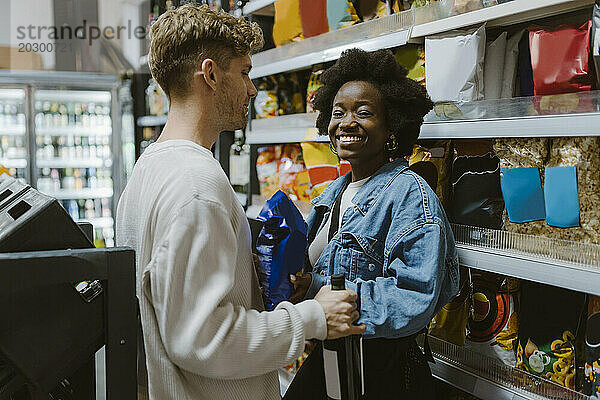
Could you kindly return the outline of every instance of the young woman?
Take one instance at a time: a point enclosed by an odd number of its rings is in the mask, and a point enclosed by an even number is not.
[[[434,107],[425,89],[407,77],[407,70],[399,65],[390,51],[365,52],[356,48],[344,53],[336,64],[322,75],[323,87],[317,92],[313,105],[320,113],[316,122],[320,133],[329,135],[332,151],[351,164],[352,171],[332,182],[320,196],[313,200],[314,209],[308,219],[309,245],[307,256],[307,269],[312,271],[297,281],[293,301],[313,297],[322,286],[330,283],[330,275],[337,273],[345,273],[347,286],[358,293],[360,318],[357,323],[366,325],[364,348],[366,399],[433,398],[433,382],[427,361],[415,341],[416,334],[423,330],[439,309],[456,295],[459,283],[458,260],[451,228],[438,198],[422,177],[410,170],[404,157],[410,155],[425,115]]]

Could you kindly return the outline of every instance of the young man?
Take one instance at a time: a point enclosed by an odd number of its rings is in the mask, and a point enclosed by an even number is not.
[[[205,7],[187,5],[165,13],[153,25],[149,64],[153,76],[171,100],[168,119],[157,143],[148,147],[137,163],[131,178],[120,200],[117,212],[117,244],[136,249],[137,285],[146,360],[149,398],[162,400],[173,399],[279,399],[279,384],[276,370],[296,359],[303,351],[305,339],[323,339],[363,333],[365,327],[352,325],[358,318],[355,301],[357,295],[349,290],[337,292],[325,286],[314,299],[294,305],[285,301],[272,312],[263,311],[260,291],[251,253],[251,238],[247,219],[222,169],[210,151],[220,132],[243,128],[247,122],[248,104],[257,92],[248,75],[251,68],[250,51],[263,45],[262,33],[256,25],[223,13],[216,13]]]

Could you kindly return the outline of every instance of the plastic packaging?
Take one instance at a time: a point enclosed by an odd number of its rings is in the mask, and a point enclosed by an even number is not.
[[[350,26],[360,22],[360,19],[353,3],[353,1],[345,0],[327,0],[327,17],[330,31],[333,31]]]
[[[261,272],[261,285],[264,291],[267,309],[272,310],[282,301],[287,300],[293,292],[293,286],[289,280],[289,275],[294,275],[302,269],[304,262],[304,257],[307,246],[307,229],[306,224],[299,211],[288,197],[282,191],[277,191],[265,204],[257,218],[264,223],[257,240],[256,246]]]
[[[585,294],[560,288],[527,281],[522,282],[520,313],[519,340],[517,351],[517,367],[530,373],[544,378],[571,389],[575,389],[575,363],[576,351],[575,340],[580,319],[585,303]]]
[[[517,73],[519,47],[519,43],[524,32],[523,29],[514,34],[507,40],[505,52],[503,76],[502,81],[501,98],[511,98],[514,96]]]
[[[302,142],[301,146],[303,150],[303,158],[309,173],[311,190],[310,197],[313,199],[323,192],[327,185],[339,176],[339,169],[338,171],[339,160],[337,156],[331,152],[328,143],[310,142]]]
[[[465,347],[492,358],[500,359],[505,365],[515,366],[515,349],[518,336],[518,297],[519,281],[498,275],[476,270],[472,272],[473,280],[472,309],[468,322],[468,333]]]
[[[300,0],[299,7],[300,5],[300,12],[302,24],[303,34],[305,38],[316,36],[329,31],[329,27],[327,17],[327,0]]]
[[[279,184],[278,165],[281,154],[281,145],[275,145],[277,146],[262,147],[258,149],[258,155],[256,163],[257,176],[258,178],[261,196],[266,197],[270,197],[278,190]]]
[[[600,0],[596,0],[592,17],[591,38],[591,53],[595,68],[596,82],[596,88],[600,88]]]
[[[273,28],[273,39],[276,46],[279,46],[298,41],[303,39],[302,20],[301,20],[299,0],[279,0],[274,3],[275,11],[275,16]]]
[[[425,67],[427,86],[431,99],[435,102],[453,101],[464,102],[484,99],[484,63],[486,38],[485,24],[477,29],[464,32],[457,31],[425,38]]]
[[[541,28],[529,31],[529,40],[535,95],[557,94],[591,90],[592,81],[588,63],[590,51],[590,34],[591,20],[578,28],[564,26],[554,29]]]
[[[503,32],[496,40],[488,44],[485,56],[484,81],[484,91],[486,100],[494,99],[498,99],[501,97],[502,89],[502,82],[504,70],[504,64],[507,40],[507,33]]]

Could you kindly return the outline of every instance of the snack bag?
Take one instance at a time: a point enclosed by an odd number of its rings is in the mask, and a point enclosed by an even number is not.
[[[312,71],[309,79],[307,88],[306,109],[306,113],[315,112],[315,111],[312,105],[312,101],[317,91],[322,85],[320,81],[320,77],[324,70],[322,69],[317,69]]]
[[[444,340],[459,346],[465,345],[466,330],[471,302],[471,296],[472,288],[469,269],[461,265],[460,269],[461,285],[458,295],[441,309],[432,320],[429,327],[429,334],[440,339]]]
[[[283,148],[281,157],[278,164],[279,180],[279,188],[293,200],[298,200],[298,197],[294,189],[296,182],[297,174],[306,169],[305,168],[301,155],[301,147],[297,144],[286,144]]]
[[[272,75],[271,77],[263,77],[257,87],[258,91],[255,99],[254,106],[256,114],[256,118],[264,118],[273,117],[278,115],[278,105],[277,86]]]
[[[472,306],[468,322],[468,334],[465,346],[479,353],[490,357],[499,359],[508,366],[514,366],[516,361],[515,356],[515,347],[518,335],[518,297],[519,281],[499,275],[473,270],[472,275],[473,283]]]
[[[327,17],[330,31],[333,31],[350,26],[360,22],[360,18],[352,1],[344,0],[327,0]]]
[[[262,147],[258,149],[258,155],[256,163],[257,174],[261,196],[266,197],[270,197],[277,191],[279,186],[278,163],[281,156],[281,145],[275,145],[277,146]]]
[[[303,152],[304,161],[307,168],[310,180],[310,190],[311,188],[310,198],[313,199],[322,193],[326,186],[338,177],[338,173],[339,160],[337,156],[330,151],[328,143],[311,142],[303,142],[301,145]]]
[[[282,191],[277,191],[265,204],[257,218],[264,223],[257,240],[256,248],[261,271],[261,283],[266,300],[266,308],[271,311],[282,301],[287,300],[293,292],[293,286],[289,279],[289,275],[294,275],[302,269],[304,262],[304,257],[307,246],[307,229],[306,224],[299,211],[287,196]]]
[[[407,77],[414,80],[420,84],[426,87],[425,72],[425,51],[423,45],[408,44],[398,48],[396,52],[395,57],[399,64],[407,68],[408,72]]]
[[[329,31],[329,27],[327,17],[327,0],[300,0],[300,12],[304,37],[306,38],[316,36]]]
[[[409,159],[409,166],[421,161],[429,161],[437,168],[437,185],[435,191],[443,206],[447,209],[450,196],[450,187],[449,183],[452,154],[451,149],[451,141],[446,140],[444,141],[434,141],[422,142],[422,145],[415,144],[413,147],[413,152]]]
[[[571,389],[575,389],[575,363],[576,351],[575,340],[580,319],[585,303],[585,294],[561,288],[536,283],[523,280],[521,288],[521,295],[519,337],[516,357],[517,361],[516,367]]]
[[[579,28],[562,26],[555,29],[542,28],[531,30],[529,34],[529,40],[535,95],[557,94],[591,90],[592,80],[588,64],[590,51],[590,34],[591,20]]]
[[[302,22],[301,18],[299,0],[279,0],[274,3],[275,11],[275,15],[273,29],[273,39],[276,46],[280,46],[304,39],[303,38]]]

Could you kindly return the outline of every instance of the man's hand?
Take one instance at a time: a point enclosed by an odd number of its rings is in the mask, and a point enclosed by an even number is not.
[[[294,291],[288,300],[294,304],[298,303],[304,300],[307,292],[309,288],[312,281],[312,276],[309,272],[299,276],[294,275],[290,275],[290,281],[294,286]]]
[[[366,326],[363,324],[357,326],[353,324],[360,316],[356,306],[357,293],[349,289],[341,290],[331,290],[331,285],[321,287],[315,298],[323,308],[327,322],[327,339],[334,339],[350,335],[356,335],[361,334],[366,330]]]

